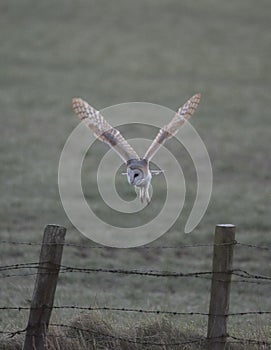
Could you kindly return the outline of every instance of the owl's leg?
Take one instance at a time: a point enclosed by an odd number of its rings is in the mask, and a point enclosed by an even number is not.
[[[149,186],[144,187],[142,188],[143,192],[143,197],[146,201],[148,205],[149,204],[151,200],[149,193]]]
[[[140,198],[142,204],[144,201],[144,188],[142,187],[140,187]]]
[[[135,190],[142,204],[146,199],[147,204],[149,204],[151,200],[149,193],[149,186],[141,187],[139,187],[135,186]]]
[[[141,202],[142,204],[143,202],[143,190],[142,192],[143,188],[141,187],[139,187],[135,186],[135,191]]]

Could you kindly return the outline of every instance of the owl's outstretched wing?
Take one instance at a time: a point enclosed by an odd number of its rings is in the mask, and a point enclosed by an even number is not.
[[[149,161],[153,157],[164,142],[169,139],[176,134],[180,127],[184,124],[185,120],[189,119],[194,113],[200,101],[201,94],[197,94],[192,97],[181,107],[180,107],[178,111],[170,122],[170,123],[165,126],[161,128],[159,132],[147,151],[143,158]]]
[[[76,114],[80,119],[86,123],[86,124],[93,132],[98,139],[106,143],[126,162],[131,159],[139,159],[139,157],[134,150],[124,138],[117,129],[113,128],[103,117],[100,112],[96,110],[92,107],[85,101],[80,98],[73,98],[72,103],[73,109]]]

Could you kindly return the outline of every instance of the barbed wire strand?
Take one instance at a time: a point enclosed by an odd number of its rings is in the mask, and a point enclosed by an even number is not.
[[[1,240],[0,239],[0,244],[22,245],[36,246],[49,245],[61,245],[69,247],[85,248],[94,249],[115,249],[114,247],[110,247],[106,246],[81,244],[64,242],[64,243],[39,242],[14,241],[2,240]],[[210,243],[205,243],[201,244],[201,243],[187,245],[173,246],[144,246],[128,248],[129,249],[174,249],[205,247],[221,246],[237,244],[239,242],[235,241],[232,243],[222,243],[218,244]]]
[[[205,275],[222,274],[230,274],[234,276],[241,277],[247,279],[254,279],[258,280],[271,281],[271,276],[260,275],[252,273],[242,269],[236,269],[228,271],[218,271],[220,272],[206,271],[190,272],[188,273],[172,271],[145,270],[128,269],[124,269],[118,268],[119,269],[107,268],[91,268],[75,267],[63,265],[54,266],[58,268],[60,273],[70,272],[87,273],[113,273],[128,275],[135,275],[157,277],[193,277],[197,278]],[[36,272],[33,274],[50,274],[59,273],[54,269],[50,269],[45,265],[49,262],[37,263],[24,263],[8,265],[0,266],[0,271],[24,269],[35,269],[40,268],[46,270],[41,272]],[[0,277],[10,277],[16,275],[5,274]],[[21,274],[18,276],[26,276],[31,274]],[[208,277],[209,279],[214,277]]]
[[[178,316],[192,316],[196,315],[205,316],[224,316],[229,317],[233,316],[256,315],[266,315],[271,314],[271,311],[252,311],[240,312],[223,314],[215,314],[199,312],[184,312],[164,310],[153,310],[133,308],[117,307],[110,307],[106,306],[98,307],[71,305],[53,306],[44,305],[39,307],[23,306],[0,306],[0,310],[10,310],[19,311],[26,310],[31,311],[29,310],[50,309],[69,309],[91,311],[104,311],[131,312],[145,314],[167,315]]]
[[[128,249],[181,249],[190,248],[211,247],[216,246],[235,245],[244,246],[244,247],[260,249],[265,250],[271,250],[271,246],[262,246],[235,241],[232,243],[222,243],[218,244],[212,243],[199,243],[186,245],[164,246],[145,246],[130,248]],[[73,247],[89,249],[115,249],[107,246],[93,245],[83,244],[64,242],[66,243],[37,242],[15,241],[4,240],[0,240],[0,244],[21,245],[37,246],[48,245],[63,245],[69,247]]]
[[[242,269],[236,269],[224,271],[202,271],[183,273],[185,272],[167,271],[155,270],[151,269],[147,270],[127,269],[123,269],[119,268],[116,269],[112,268],[92,268],[76,267],[64,265],[54,265],[54,268],[48,268],[46,264],[50,263],[46,261],[39,263],[35,262],[21,263],[17,264],[5,265],[0,266],[0,271],[10,270],[25,269],[25,268],[34,269],[40,268],[48,271],[43,273],[48,273],[53,272],[55,268],[62,269],[62,271],[75,272],[89,273],[96,272],[117,273],[124,274],[131,274],[148,275],[162,277],[160,276],[171,277],[188,277],[197,275],[212,274],[233,274],[239,276],[248,278],[271,279],[271,276],[266,276],[254,274]]]
[[[16,274],[8,274],[0,276],[0,278],[20,277],[24,277],[40,275],[45,274],[54,274],[57,272],[42,272],[44,273],[37,272],[33,272],[35,273]],[[269,285],[271,282],[271,281],[256,281],[250,280],[241,279],[237,280],[232,280],[231,283],[243,283],[261,285]],[[212,280],[220,282],[225,282],[225,280],[211,277],[201,276],[189,276],[192,277],[199,278],[208,280]],[[60,274],[66,273],[70,271],[59,271]],[[169,276],[159,276],[162,277],[171,277]],[[126,274],[126,276],[129,276],[129,274]],[[187,276],[182,276],[185,277],[189,277]]]

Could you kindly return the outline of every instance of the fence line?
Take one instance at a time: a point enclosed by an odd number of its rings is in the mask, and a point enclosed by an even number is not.
[[[164,310],[152,310],[144,309],[130,308],[120,307],[122,308],[114,307],[106,307],[108,306],[96,307],[74,305],[50,306],[44,305],[40,307],[22,306],[0,306],[0,310],[6,310],[21,311],[25,310],[27,311],[31,310],[44,309],[54,309],[58,310],[65,309],[81,310],[92,311],[109,311],[124,312],[146,314],[164,315],[175,316],[192,316],[196,315],[205,316],[210,316],[215,315],[211,313],[197,312],[184,312]],[[249,311],[245,312],[239,312],[223,314],[223,316],[231,317],[235,316],[256,315],[264,315],[271,314],[271,311]],[[215,316],[222,316],[222,314],[217,314],[216,312]]]
[[[131,248],[126,249],[140,250],[162,249],[181,249],[192,248],[211,247],[218,246],[233,245],[233,244],[237,246],[244,247],[259,249],[268,251],[271,250],[271,246],[262,246],[235,241],[232,243],[224,243],[220,244],[208,243],[202,243],[204,244],[199,243],[186,245],[172,246],[143,246]],[[63,245],[66,247],[71,247],[89,249],[116,249],[111,247],[106,246],[81,244],[64,242],[66,243],[58,243],[58,245]],[[22,241],[18,241],[0,240],[0,244],[21,245],[37,246],[48,245],[55,245],[55,243],[30,242]]]
[[[147,270],[127,269],[123,269],[103,268],[92,268],[74,267],[60,264],[56,266],[61,269],[62,272],[94,273],[96,272],[125,274],[150,276],[159,277],[197,277],[201,275],[208,275],[213,274],[213,271],[199,271],[186,273],[182,272],[170,271],[155,270],[151,269]],[[25,269],[38,269],[36,268],[44,269],[48,273],[48,267],[44,265],[48,262],[38,263],[25,263],[15,264],[0,266],[0,271],[12,270]],[[232,274],[240,277],[244,277],[250,279],[256,279],[271,280],[271,276],[260,275],[252,273],[242,269],[231,269],[233,270],[221,271],[214,273],[227,274]],[[53,270],[49,272],[53,273],[55,271]]]
[[[187,273],[182,272],[170,271],[146,270],[124,269],[100,268],[85,268],[75,267],[63,265],[58,265],[59,273],[82,273],[86,274],[97,273],[105,273],[129,275],[133,275],[155,277],[166,277],[181,278],[192,277],[199,278],[210,279],[222,282],[224,280],[212,277],[214,271],[199,271]],[[234,270],[215,272],[217,274],[228,274],[234,276],[243,278],[244,279],[232,280],[233,283],[247,283],[266,284],[271,282],[271,276],[260,275],[252,273],[242,269],[232,269]],[[24,269],[38,269],[38,267],[42,271],[43,267],[41,263],[24,263],[0,266],[0,272],[5,271],[17,270]],[[0,275],[0,278],[4,278],[22,276],[30,276],[44,274],[53,274],[57,273],[53,270],[48,272],[48,268],[44,267],[44,271],[30,273],[14,274],[8,274]]]
[[[204,316],[215,320],[215,327],[221,319],[225,324],[218,333],[208,334],[207,338],[205,337],[190,338],[180,342],[173,343],[149,341],[141,341],[137,338],[130,338],[101,333],[92,329],[86,329],[71,325],[60,323],[49,323],[49,318],[41,325],[38,320],[37,326],[42,329],[42,333],[36,331],[35,324],[28,325],[25,329],[13,331],[0,330],[0,334],[12,337],[26,332],[25,345],[24,349],[33,349],[26,346],[27,341],[30,345],[33,336],[37,343],[41,343],[41,349],[43,349],[45,337],[72,337],[68,334],[63,335],[53,334],[47,331],[47,326],[73,330],[78,332],[90,334],[91,338],[88,340],[93,342],[93,337],[116,340],[135,344],[165,346],[177,346],[194,343],[208,343],[212,349],[224,349],[225,343],[247,343],[265,346],[271,345],[271,342],[254,339],[239,338],[233,335],[228,334],[226,329],[228,317],[239,317],[247,315],[270,315],[271,311],[267,310],[261,311],[251,311],[230,313],[226,307],[219,312],[213,308],[214,312],[185,312],[166,310],[153,310],[137,308],[113,307],[106,306],[96,307],[73,305],[65,305],[55,306],[51,303],[50,305],[40,302],[37,306],[32,298],[31,306],[10,306],[8,305],[0,306],[0,310],[26,311],[30,311],[30,318],[36,311],[40,315],[50,314],[53,309],[67,309],[91,311],[102,311],[119,312],[173,316]],[[50,279],[50,275],[55,275],[59,273],[82,273],[86,274],[99,273],[119,274],[125,276],[134,276],[153,277],[160,278],[164,277],[171,278],[201,278],[212,280],[212,284],[218,283],[219,288],[225,283],[235,282],[236,283],[244,283],[267,284],[271,282],[271,276],[266,276],[239,269],[232,269],[227,263],[219,272],[214,269],[217,264],[213,264],[213,271],[207,271],[186,272],[178,271],[161,271],[149,269],[144,270],[116,268],[91,268],[68,266],[57,263],[50,265],[51,260],[47,261],[41,259],[39,263],[35,262],[20,263],[0,266],[0,278],[4,278],[20,276],[30,276],[37,275],[37,278],[42,275]],[[226,252],[236,246],[247,248],[259,249],[269,251],[271,247],[267,246],[261,246],[238,242],[234,238],[234,234],[229,243],[223,240],[229,240],[227,235],[224,235],[230,231],[222,233],[222,240],[214,243],[185,245],[177,246],[147,246],[132,248],[129,249],[177,249],[211,247],[221,254],[222,261],[226,262],[227,256]],[[1,244],[39,246],[43,250],[51,251],[50,245],[54,249],[59,246],[93,249],[114,249],[109,247],[93,245],[85,245],[46,240],[41,243],[35,242],[21,242],[4,240],[0,241]],[[15,270],[37,270],[37,271],[17,274],[9,273],[4,273]],[[234,225],[219,225],[221,231],[234,229]],[[53,230],[58,230],[57,226],[50,225]],[[225,296],[229,301],[229,295]],[[230,277],[235,277],[232,281]],[[220,246],[223,250],[219,251]],[[61,261],[61,255],[58,260]],[[214,348],[212,344],[216,344]]]
[[[134,250],[142,250],[163,249],[178,249],[195,248],[208,247],[212,247],[216,244],[212,243],[197,243],[195,244],[184,245],[174,246],[143,246],[127,248],[125,249]],[[66,247],[70,247],[88,249],[98,249],[111,250],[116,249],[113,247],[104,246],[96,245],[91,245],[83,244],[85,245],[74,243],[61,243]],[[45,244],[40,242],[31,242],[13,241],[1,240],[0,244],[21,245],[34,246],[41,246]],[[225,245],[240,244],[237,242],[233,242],[235,243],[230,243],[220,244],[221,246]],[[51,243],[45,243],[47,245],[53,244]]]

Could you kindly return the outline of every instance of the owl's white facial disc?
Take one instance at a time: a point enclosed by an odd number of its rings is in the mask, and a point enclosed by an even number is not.
[[[129,168],[127,170],[127,177],[129,184],[133,185],[134,186],[140,186],[144,180],[145,179],[144,174],[142,170],[137,168],[133,169]]]
[[[129,184],[133,185],[134,186],[144,186],[146,185],[146,181],[149,181],[148,176],[149,172],[149,168],[148,163],[146,160],[142,159],[132,159],[127,162],[127,177]]]

